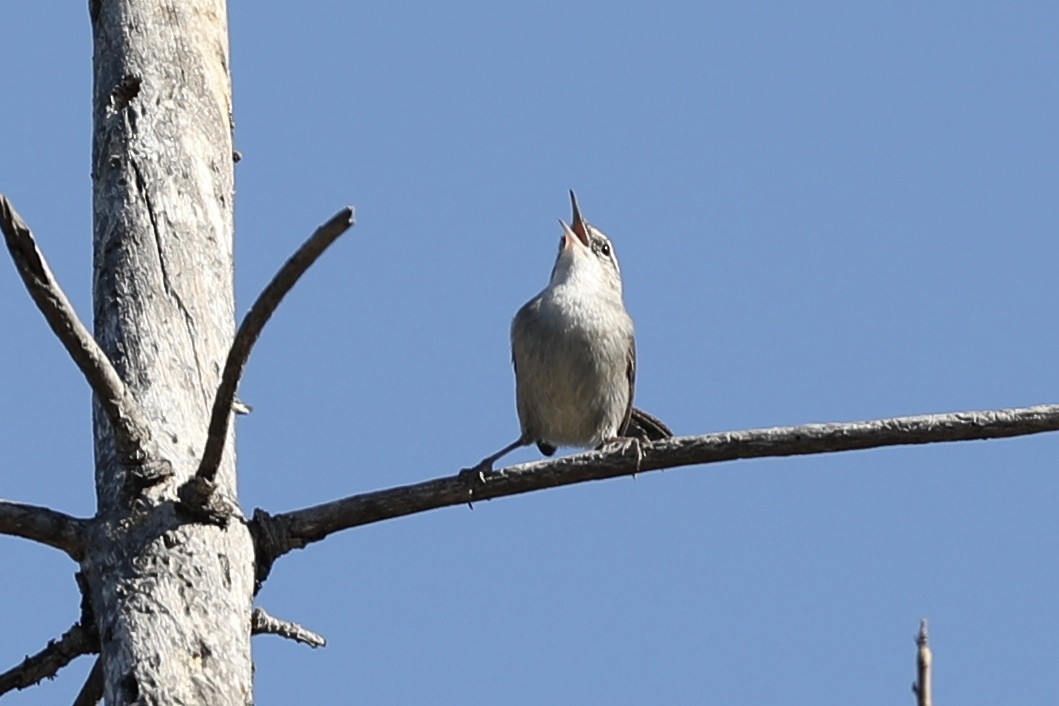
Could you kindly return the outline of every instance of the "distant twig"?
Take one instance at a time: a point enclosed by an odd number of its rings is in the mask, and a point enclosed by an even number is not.
[[[912,690],[917,699],[917,706],[932,706],[932,652],[928,643],[928,624],[926,619],[921,619],[920,628],[916,640],[917,648],[917,681],[912,684]]]
[[[320,635],[307,629],[296,623],[274,617],[258,606],[252,613],[252,634],[275,634],[285,638],[306,644],[314,648],[326,646],[326,639]]]
[[[204,453],[196,474],[193,498],[203,503],[212,491],[213,482],[223,454],[230,417],[239,381],[253,347],[265,325],[284,297],[302,275],[334,241],[355,223],[353,207],[346,207],[317,229],[313,234],[290,258],[261,293],[243,320],[229,350],[219,385],[215,395]]]
[[[102,657],[97,657],[93,666],[72,706],[95,706],[103,699],[104,684],[102,664]]]
[[[47,508],[0,500],[0,534],[16,536],[36,541],[61,550],[76,561],[80,561],[84,554],[83,532],[87,521],[70,516]]]
[[[94,633],[78,623],[73,626],[57,640],[52,640],[40,653],[25,658],[21,664],[0,675],[0,695],[16,689],[20,690],[38,683],[43,679],[52,677],[63,667],[79,656],[99,651],[98,641]]]
[[[28,226],[16,211],[6,196],[0,193],[0,226],[8,249],[19,273],[31,296],[49,324],[85,377],[114,429],[119,452],[130,465],[136,465],[152,455],[149,433],[138,404],[133,398],[109,359],[81,321],[51,272]]]
[[[515,466],[487,474],[482,481],[467,473],[354,496],[273,516],[259,510],[251,523],[257,547],[258,580],[263,582],[274,560],[286,552],[324,538],[336,531],[439,508],[584,482],[626,476],[647,471],[743,459],[815,454],[891,446],[1011,437],[1059,430],[1059,405],[904,417],[867,421],[758,429],[674,438],[640,445],[642,458],[626,446]]]

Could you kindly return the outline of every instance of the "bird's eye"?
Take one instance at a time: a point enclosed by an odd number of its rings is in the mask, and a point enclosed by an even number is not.
[[[611,246],[607,243],[603,243],[600,247],[600,252],[605,256],[610,256],[611,252]]]

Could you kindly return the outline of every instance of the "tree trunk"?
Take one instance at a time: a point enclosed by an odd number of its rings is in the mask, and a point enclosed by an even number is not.
[[[94,39],[93,153],[94,221],[94,334],[143,409],[158,456],[169,464],[172,474],[157,482],[142,478],[148,472],[125,463],[110,423],[96,402],[94,409],[96,481],[99,514],[82,567],[90,585],[91,604],[99,630],[107,704],[249,704],[252,700],[250,617],[253,589],[253,546],[246,524],[237,519],[222,526],[191,518],[177,508],[177,488],[195,473],[204,446],[211,405],[233,330],[233,161],[226,5],[224,0],[91,0],[90,5]],[[224,458],[216,478],[218,493],[235,504],[234,434],[230,431]]]

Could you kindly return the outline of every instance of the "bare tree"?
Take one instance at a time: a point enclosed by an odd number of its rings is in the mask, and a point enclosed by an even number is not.
[[[0,500],[0,531],[60,549],[79,565],[81,619],[59,638],[0,676],[0,694],[38,682],[82,654],[100,655],[76,703],[248,704],[252,701],[251,633],[277,634],[315,646],[324,644],[319,635],[253,607],[253,599],[277,558],[340,530],[441,507],[647,471],[745,458],[808,454],[895,445],[992,438],[1059,430],[1059,406],[921,416],[842,424],[822,424],[685,437],[643,445],[642,451],[615,449],[506,468],[481,477],[459,474],[277,514],[258,511],[248,520],[239,511],[231,418],[238,382],[255,340],[284,295],[322,252],[353,224],[353,210],[345,207],[319,228],[281,269],[235,332],[232,279],[233,151],[225,0],[92,0],[90,10],[94,41],[94,335],[80,322],[49,269],[30,230],[5,197],[0,196],[0,229],[29,293],[94,391],[96,510],[92,518],[75,518],[47,508]]]

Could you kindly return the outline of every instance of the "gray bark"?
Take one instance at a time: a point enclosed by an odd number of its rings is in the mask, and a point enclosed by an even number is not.
[[[90,4],[94,38],[93,155],[95,336],[138,403],[151,435],[150,443],[131,456],[121,448],[98,400],[94,405],[96,483],[98,510],[82,564],[100,637],[105,701],[109,704],[249,704],[252,700],[250,629],[254,559],[250,534],[239,516],[224,525],[200,521],[180,510],[177,489],[195,473],[205,444],[211,405],[233,331],[233,163],[226,4],[223,0],[109,0]],[[216,477],[217,493],[235,503],[234,433],[230,430]]]

